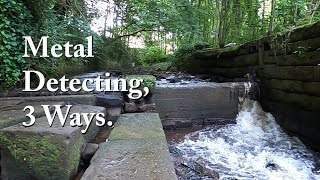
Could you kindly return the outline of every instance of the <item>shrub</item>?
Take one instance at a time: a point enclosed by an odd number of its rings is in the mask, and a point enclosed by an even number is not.
[[[166,61],[168,56],[166,55],[164,50],[158,47],[153,46],[143,49],[140,53],[140,63],[141,65],[152,64],[163,62],[165,62]]]

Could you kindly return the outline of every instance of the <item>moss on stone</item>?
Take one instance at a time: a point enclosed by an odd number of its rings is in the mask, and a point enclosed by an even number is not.
[[[52,179],[54,174],[56,174],[63,179],[67,179],[78,165],[80,157],[81,146],[84,142],[80,139],[73,143],[74,147],[68,148],[69,144],[65,142],[63,138],[62,138],[57,135],[25,136],[27,135],[21,133],[17,133],[13,134],[8,132],[0,132],[0,141],[1,149],[14,158],[15,164],[19,166],[25,166],[33,172],[35,177],[39,177],[41,179]]]
[[[154,93],[155,92],[156,82],[156,78],[154,76],[150,75],[130,75],[125,77],[127,83],[129,86],[130,80],[135,79],[142,79],[143,81],[143,82],[139,88],[137,89],[143,90],[144,87],[148,87],[150,92],[150,93]]]

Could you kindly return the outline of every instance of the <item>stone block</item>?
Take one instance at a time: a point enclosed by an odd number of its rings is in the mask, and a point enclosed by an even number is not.
[[[291,80],[310,81],[315,81],[314,78],[314,66],[287,66],[281,67],[277,65],[267,65],[265,66],[264,67],[264,77],[268,79],[278,79]]]
[[[50,128],[46,119],[42,119],[40,123],[39,121],[35,125],[29,128],[22,127],[22,125],[17,125],[2,129],[0,133],[1,155],[1,176],[4,180],[9,179],[44,179],[51,180],[56,179],[67,180],[76,174],[80,158],[81,148],[84,142],[84,138],[80,131],[82,130],[77,127],[66,127],[62,128],[61,125],[56,124]]]
[[[202,120],[210,118],[233,119],[235,118],[238,112],[238,96],[241,95],[241,89],[244,85],[240,83],[224,83],[220,84],[214,83],[206,83],[204,84],[187,85],[163,86],[158,86],[156,94],[154,95],[154,99],[156,106],[156,110],[160,115],[161,119],[164,121],[179,119],[183,119],[186,121],[192,120],[196,124],[200,124],[196,121],[199,119]]]
[[[313,80],[317,82],[320,82],[320,66],[318,65],[319,66],[314,66],[313,69],[313,75],[314,79]]]
[[[92,159],[89,168],[85,172],[81,180],[99,180],[103,179],[114,180],[146,180],[150,179],[159,180],[178,180],[171,160],[166,141],[164,137],[159,137],[157,138],[141,139],[123,140],[111,141],[101,144],[98,150]]]
[[[107,107],[105,108],[112,107],[122,107],[123,105],[123,98],[121,93],[114,93],[110,94],[104,94],[96,95],[97,100],[96,101],[96,105],[98,106]]]
[[[110,121],[115,122],[120,116],[122,112],[122,108],[120,107],[110,107],[112,108],[107,108],[107,114],[106,112],[107,120]]]
[[[85,124],[81,127],[71,127],[70,122],[71,118],[67,116],[66,123],[63,128],[57,116],[53,122],[53,124],[50,128],[47,117],[43,117],[36,119],[36,123],[30,127],[25,127],[21,124],[8,127],[0,130],[0,142],[2,154],[1,164],[2,170],[2,175],[3,179],[49,179],[47,180],[55,179],[68,180],[76,173],[80,159],[81,147],[85,142],[89,142],[95,139],[96,135],[100,132],[100,128],[95,123],[95,118],[89,127],[87,133],[83,135],[80,131],[85,128]],[[72,113],[105,113],[105,108],[85,105],[78,105],[71,108],[69,116]],[[66,111],[66,107],[62,109],[63,115]],[[86,121],[81,116],[81,122],[83,123]]]
[[[269,92],[269,98],[275,101],[276,102],[291,104],[306,110],[313,110],[312,102],[314,97],[315,96],[310,96],[303,94],[294,93],[290,93],[283,91],[275,89],[270,89]]]
[[[55,102],[57,103],[51,102],[29,102],[27,103],[22,103],[12,106],[6,106],[6,108],[1,109],[0,112],[0,129],[21,123],[29,120],[28,116],[27,118],[26,116],[27,112],[23,112],[23,110],[26,106],[30,105],[34,107],[35,111],[33,115],[37,118],[44,116],[45,116],[45,113],[41,105],[50,105],[50,112],[54,111],[53,105],[60,105],[64,106],[66,104],[63,102]],[[14,103],[17,100],[13,100]]]
[[[115,127],[111,133],[109,137],[109,141],[120,140],[138,139],[149,138],[158,138],[160,137],[165,138],[164,133],[160,119],[158,114],[156,113],[133,113],[131,114],[122,114],[115,124]]]

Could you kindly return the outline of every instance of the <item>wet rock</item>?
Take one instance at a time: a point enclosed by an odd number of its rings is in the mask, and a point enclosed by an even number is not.
[[[138,105],[137,107],[136,103],[132,102],[128,103],[127,101],[125,104],[125,112],[131,113],[139,111],[138,110]]]
[[[207,167],[205,163],[201,160],[198,160],[196,161],[182,162],[182,165],[201,175],[209,177],[209,178],[214,180],[218,180],[220,177],[219,173]]]
[[[121,94],[119,93],[115,93],[111,94],[107,94],[109,95],[103,94],[96,95],[97,102],[96,103],[97,106],[108,107],[122,107],[123,103],[123,99]]]
[[[271,163],[267,163],[265,167],[272,170],[277,170],[281,168],[280,166],[274,163],[270,162]]]
[[[97,150],[98,150],[99,146],[98,144],[89,143],[85,143],[87,144],[84,144],[83,149],[82,147],[81,157],[84,161],[88,161],[89,160],[93,157]]]
[[[177,78],[179,77],[174,76],[170,76],[165,79],[170,83],[176,83],[181,82],[181,79]]]
[[[146,108],[146,111],[155,111],[156,109],[156,104],[154,103],[150,103],[152,104],[145,104]]]
[[[138,111],[136,112],[143,112],[147,111],[147,107],[146,104],[143,104],[138,106]]]
[[[233,47],[237,45],[237,43],[229,43],[223,47],[226,47],[224,48]]]
[[[107,108],[107,114],[106,112],[107,120],[110,121],[115,122],[120,116],[122,112],[122,108],[120,107],[113,107],[111,108]]]
[[[183,151],[182,153],[181,150],[174,146],[169,146],[169,151],[172,155],[177,156],[182,156],[183,155]]]
[[[198,78],[202,80],[206,80],[211,79],[211,76],[210,75],[202,74],[203,75],[199,75]]]
[[[166,76],[162,74],[160,74],[156,76],[156,78],[157,80],[166,79]]]

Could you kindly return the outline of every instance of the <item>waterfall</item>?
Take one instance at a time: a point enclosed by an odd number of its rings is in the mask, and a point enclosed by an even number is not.
[[[298,138],[292,137],[286,134],[276,122],[274,118],[270,113],[264,112],[258,102],[247,99],[243,99],[239,106],[239,113],[236,119],[237,123],[218,128],[209,128],[187,135],[185,139],[175,146],[182,154],[183,158],[193,161],[203,161],[207,167],[219,173],[221,179],[235,179],[288,180],[313,180],[320,179],[319,172],[316,172],[315,167],[316,155],[309,150],[303,144]]]

